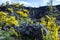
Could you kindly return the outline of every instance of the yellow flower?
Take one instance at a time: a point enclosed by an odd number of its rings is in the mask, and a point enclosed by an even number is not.
[[[20,15],[24,14],[23,13],[22,11],[17,11],[16,13]]]
[[[15,26],[19,26],[18,22],[15,18],[15,16],[11,16],[10,18],[6,18],[6,25],[12,24],[13,25],[14,23]]]
[[[13,21],[9,21],[16,26],[20,26],[19,25],[17,20],[11,20]]]
[[[21,5],[18,3],[13,3],[14,7],[19,7]]]
[[[13,9],[12,8],[8,8],[8,11],[13,12]]]
[[[28,10],[24,9],[23,11],[27,13],[30,12]]]
[[[57,19],[53,17],[52,16],[52,20],[55,21]]]
[[[6,18],[6,25],[11,25],[10,19],[11,20],[10,18]]]
[[[46,27],[49,32],[50,30],[51,36],[53,39],[54,40],[58,40],[59,38],[58,37],[58,33],[59,27],[56,23],[55,20],[56,22],[56,18],[52,17],[50,17],[47,15],[46,14],[46,18],[41,17],[43,18],[41,18],[41,22],[44,26],[45,24],[45,28]],[[46,22],[46,20],[47,20],[47,21]],[[52,33],[51,34],[51,32],[52,32]]]
[[[50,31],[51,29],[51,27],[46,26],[47,30]]]
[[[20,16],[24,17],[28,17],[28,14],[25,13]]]
[[[0,12],[0,16],[7,16],[7,13],[2,11]]]
[[[6,17],[7,17],[7,13],[2,11],[0,13],[0,21],[5,21]]]
[[[45,27],[46,23],[45,18],[42,17],[41,20],[41,22]]]
[[[15,20],[15,16],[11,16],[10,19],[11,20]]]
[[[18,22],[15,18],[15,16],[11,16],[10,18],[10,22],[16,26],[18,25]]]
[[[23,12],[24,11],[17,11],[16,13],[23,17],[28,17],[28,14]]]
[[[52,24],[52,22],[48,21],[47,27],[48,26],[49,28]]]

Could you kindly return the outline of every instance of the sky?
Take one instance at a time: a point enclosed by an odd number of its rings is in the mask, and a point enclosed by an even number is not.
[[[34,7],[44,6],[48,5],[46,4],[49,3],[49,0],[0,0],[0,4],[5,3],[7,2],[5,1],[9,1],[10,5],[12,2],[23,4],[25,5],[23,6],[25,6],[29,7],[27,6]],[[53,0],[53,5],[60,5],[60,0]]]

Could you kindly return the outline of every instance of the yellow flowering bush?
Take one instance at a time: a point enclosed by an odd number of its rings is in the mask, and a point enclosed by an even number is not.
[[[28,10],[22,8],[20,9],[20,7],[19,8],[20,4],[17,3],[11,4],[10,5],[8,4],[4,6],[9,6],[7,7],[6,8],[4,7],[4,12],[3,9],[2,9],[4,5],[2,5],[2,8],[0,9],[1,11],[0,11],[0,32],[4,37],[7,36],[7,37],[11,37],[12,34],[13,36],[18,38],[20,36],[20,25],[22,25],[23,26],[23,24],[25,24],[26,23],[27,24],[27,23],[33,23],[33,21],[28,17]],[[7,31],[8,35],[5,35]],[[5,34],[4,35],[2,33],[4,33],[5,32]],[[23,6],[23,4],[21,6]],[[17,9],[15,9],[16,7]],[[13,13],[12,15],[11,13]],[[11,7],[11,6],[13,6]],[[10,35],[8,36],[8,35]],[[9,7],[10,6],[10,7]],[[7,10],[6,9],[7,9]],[[20,10],[19,9],[20,9]],[[15,10],[15,11],[14,11]],[[3,30],[3,31],[2,30]],[[1,32],[2,31],[2,32]],[[4,31],[4,32],[3,31]],[[4,35],[5,35],[5,36]],[[9,40],[9,39],[8,40]]]
[[[41,19],[41,23],[46,27],[50,34],[51,38],[51,39],[55,40],[59,40],[58,35],[58,30],[59,28],[56,22],[55,23],[56,19],[57,18],[51,17],[50,18],[47,14],[45,19],[44,17],[42,18]]]
[[[15,16],[6,17],[8,16],[7,13],[3,12],[2,11],[0,12],[0,22],[2,22],[0,23],[0,31],[4,27],[5,24],[8,25],[12,27],[12,25],[19,26],[19,24],[18,21],[15,19]],[[18,33],[14,29],[12,31],[13,34],[15,34],[16,36],[18,36]],[[4,24],[4,23],[6,23]],[[1,23],[2,23],[2,24]]]

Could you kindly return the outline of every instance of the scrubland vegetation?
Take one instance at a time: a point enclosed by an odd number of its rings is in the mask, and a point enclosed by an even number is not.
[[[49,7],[49,11],[45,13],[47,14],[46,15],[40,18],[38,22],[33,20],[32,20],[30,16],[32,15],[29,14],[29,10],[25,9],[23,5],[24,4],[15,3],[11,4],[7,3],[8,4],[1,4],[0,7],[0,40],[60,40],[60,38],[57,36],[59,36],[58,33],[60,29],[60,25],[58,20],[56,19],[59,15],[58,12],[56,12],[54,8],[56,7],[52,6],[52,3]],[[43,10],[42,9],[42,11],[43,11]],[[37,20],[37,19],[36,18],[36,20]]]

